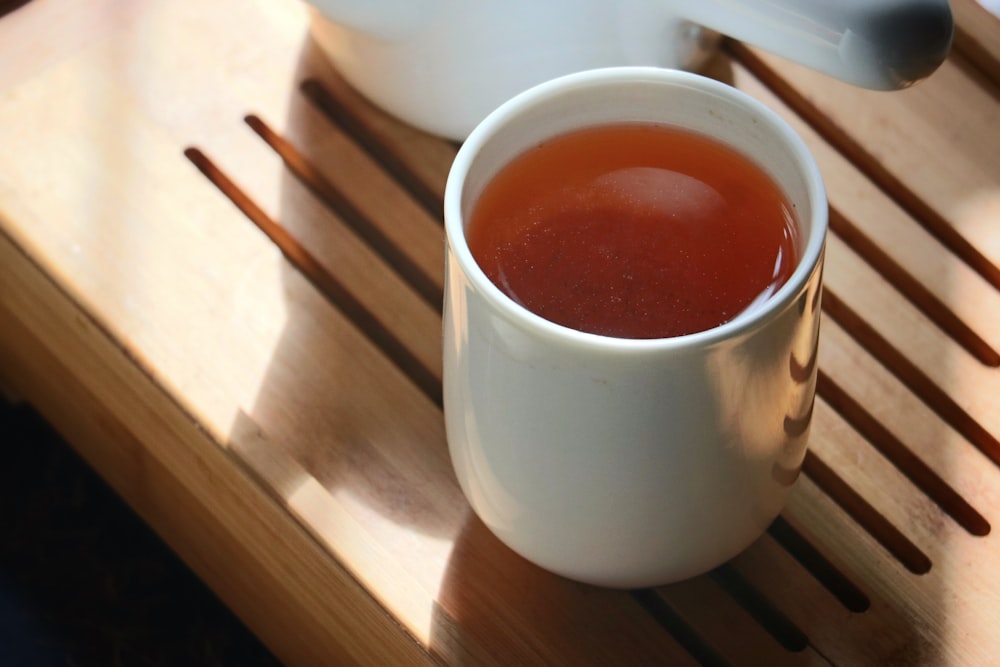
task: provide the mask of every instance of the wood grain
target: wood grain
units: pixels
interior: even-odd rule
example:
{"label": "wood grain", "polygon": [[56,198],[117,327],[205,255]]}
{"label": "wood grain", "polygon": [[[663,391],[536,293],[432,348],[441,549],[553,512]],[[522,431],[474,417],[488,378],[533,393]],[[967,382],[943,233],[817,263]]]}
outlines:
{"label": "wood grain", "polygon": [[288,520],[287,512],[218,443],[141,368],[131,356],[34,265],[4,234],[0,234],[0,367],[5,378],[42,410],[83,456],[162,537],[231,606],[283,660],[291,664],[416,664],[429,661],[425,651],[411,638],[398,632],[398,624],[297,523]]}
{"label": "wood grain", "polygon": [[952,0],[951,5],[956,25],[955,49],[964,55],[972,66],[978,69],[996,85],[1000,85],[1000,43],[996,38],[1000,18],[991,13],[981,4],[975,0]]}

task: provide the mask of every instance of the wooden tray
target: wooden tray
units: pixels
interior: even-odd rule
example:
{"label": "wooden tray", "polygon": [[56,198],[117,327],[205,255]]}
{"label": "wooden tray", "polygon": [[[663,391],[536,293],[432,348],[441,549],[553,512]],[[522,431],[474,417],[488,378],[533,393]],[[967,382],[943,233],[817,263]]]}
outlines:
{"label": "wooden tray", "polygon": [[1000,654],[1000,546],[992,529],[1000,515],[1000,23],[970,0],[953,3],[960,28],[953,56],[929,81],[901,93],[859,91],[736,43],[728,43],[708,71],[756,96],[785,116],[809,142],[827,179],[832,208],[817,402],[810,453],[786,511],[748,551],[704,577],[652,590],[611,591],[570,583],[525,563],[497,542],[471,514],[451,473],[440,412],[441,195],[455,146],[410,129],[368,105],[329,68],[310,35],[310,12],[292,0],[35,0],[0,19],[0,370],[2,385],[36,405],[123,496],[282,659],[291,664],[499,663],[504,664],[995,664]]}

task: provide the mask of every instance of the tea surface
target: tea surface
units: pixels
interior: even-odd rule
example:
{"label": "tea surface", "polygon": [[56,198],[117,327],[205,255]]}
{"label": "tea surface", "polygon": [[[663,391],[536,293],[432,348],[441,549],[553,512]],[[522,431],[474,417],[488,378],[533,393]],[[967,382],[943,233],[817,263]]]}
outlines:
{"label": "tea surface", "polygon": [[588,128],[559,136],[525,152],[506,166],[488,184],[474,208],[467,231],[470,250],[489,278],[516,302],[553,322],[591,333],[624,338],[664,338],[706,330],[726,322],[776,291],[793,272],[797,259],[797,228],[791,208],[775,183],[747,157],[713,139],[664,125],[622,124]]}

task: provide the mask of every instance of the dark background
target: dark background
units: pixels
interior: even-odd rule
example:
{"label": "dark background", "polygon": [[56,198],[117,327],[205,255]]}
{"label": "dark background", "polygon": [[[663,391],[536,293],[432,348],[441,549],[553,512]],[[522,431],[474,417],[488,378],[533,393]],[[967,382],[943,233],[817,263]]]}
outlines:
{"label": "dark background", "polygon": [[0,398],[0,615],[0,667],[231,665],[251,667],[280,664],[259,642],[124,503],[28,405],[12,405]]}

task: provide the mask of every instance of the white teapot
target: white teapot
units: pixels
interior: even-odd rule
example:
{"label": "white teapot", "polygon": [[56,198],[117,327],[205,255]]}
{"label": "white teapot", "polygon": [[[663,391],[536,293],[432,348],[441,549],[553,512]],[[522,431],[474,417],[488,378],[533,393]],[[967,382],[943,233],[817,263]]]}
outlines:
{"label": "white teapot", "polygon": [[370,100],[414,126],[454,139],[464,139],[476,124],[503,101],[539,82],[575,71],[619,65],[645,65],[694,69],[713,45],[715,33],[727,35],[862,87],[891,90],[905,87],[931,74],[945,58],[951,46],[953,23],[948,0],[310,0],[319,12],[313,36],[346,79]]}

